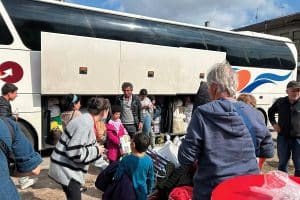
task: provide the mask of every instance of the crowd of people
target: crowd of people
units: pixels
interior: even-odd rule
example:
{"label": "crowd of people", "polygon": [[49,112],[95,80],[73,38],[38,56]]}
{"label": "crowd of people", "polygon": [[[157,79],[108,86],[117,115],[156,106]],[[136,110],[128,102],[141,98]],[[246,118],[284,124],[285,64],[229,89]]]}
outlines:
{"label": "crowd of people", "polygon": [[[133,83],[125,82],[121,85],[123,93],[112,102],[107,99],[99,97],[92,97],[87,101],[85,110],[81,109],[81,98],[75,94],[66,95],[60,103],[63,112],[59,114],[53,114],[58,108],[55,102],[51,104],[53,124],[50,134],[55,146],[50,158],[49,177],[61,185],[67,199],[74,200],[81,199],[81,193],[90,164],[101,158],[105,157],[111,165],[117,166],[114,171],[110,184],[121,183],[127,187],[131,185],[133,193],[129,195],[134,199],[145,200],[155,189],[154,163],[146,151],[155,147],[155,137],[153,131],[153,123],[160,114],[161,110],[154,97],[148,95],[147,89],[141,89],[138,95],[133,94]],[[192,199],[210,199],[213,189],[223,181],[236,176],[250,174],[259,174],[265,159],[274,157],[274,146],[271,135],[262,115],[256,108],[256,99],[250,94],[242,94],[237,98],[238,79],[236,73],[227,62],[214,65],[207,75],[207,82],[201,82],[200,87],[194,102],[194,106],[190,106],[193,113],[190,117],[186,135],[181,141],[178,153],[178,159],[181,169],[194,169],[192,185],[193,189]],[[40,174],[39,164],[43,161],[23,135],[17,123],[18,116],[13,116],[10,103],[17,95],[17,86],[7,83],[2,88],[2,97],[0,97],[0,140],[1,144],[0,159],[1,170],[0,175],[0,190],[6,199],[19,199],[19,195],[10,178],[9,167],[7,163],[8,158],[2,146],[6,147],[15,155],[16,171],[20,179],[21,186],[28,181],[27,186],[33,185],[36,179],[27,176]],[[287,84],[287,96],[280,98],[270,107],[268,114],[271,124],[278,133],[277,144],[279,163],[278,169],[287,173],[287,164],[291,155],[295,168],[295,176],[300,176],[300,82],[292,81]],[[103,199],[113,199],[104,195]],[[274,117],[278,112],[278,121]],[[130,184],[123,184],[129,180]],[[125,146],[130,147],[130,152]],[[114,191],[119,188],[114,186]]]}

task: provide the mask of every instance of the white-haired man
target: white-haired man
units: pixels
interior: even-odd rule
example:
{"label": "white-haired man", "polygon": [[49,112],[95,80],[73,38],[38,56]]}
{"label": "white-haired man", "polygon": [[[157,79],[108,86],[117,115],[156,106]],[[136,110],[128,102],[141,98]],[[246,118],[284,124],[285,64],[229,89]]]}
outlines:
{"label": "white-haired man", "polygon": [[[207,79],[209,95],[212,101],[204,105],[198,107],[195,111],[189,126],[187,130],[187,134],[180,147],[178,154],[179,162],[183,165],[190,165],[197,161],[198,168],[194,177],[194,182],[193,199],[197,199],[206,200],[210,199],[212,190],[221,182],[231,177],[248,174],[258,174],[259,170],[256,156],[263,158],[269,158],[274,156],[274,149],[271,135],[265,125],[260,113],[256,109],[249,105],[242,102],[238,102],[234,99],[236,92],[238,83],[237,76],[229,64],[223,63],[214,66],[208,74]],[[245,115],[254,128],[248,129],[244,119]],[[255,136],[255,142],[252,138],[252,131]]]}
{"label": "white-haired man", "polygon": [[[294,164],[295,170],[294,175],[300,178],[300,82],[295,81],[291,81],[287,84],[287,88],[286,90],[287,96],[285,97],[278,98],[270,108],[269,107],[268,113],[269,119],[276,132],[278,132],[277,143],[277,151],[279,162],[278,170],[288,172],[288,162],[291,156]],[[275,118],[275,114],[278,114],[278,122]]]}

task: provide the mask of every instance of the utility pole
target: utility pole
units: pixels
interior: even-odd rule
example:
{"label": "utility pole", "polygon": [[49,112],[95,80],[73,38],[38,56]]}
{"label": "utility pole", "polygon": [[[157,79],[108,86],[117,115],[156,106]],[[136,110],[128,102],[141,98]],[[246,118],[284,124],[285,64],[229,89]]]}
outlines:
{"label": "utility pole", "polygon": [[204,27],[210,27],[210,21],[205,21],[204,25],[206,26]]}
{"label": "utility pole", "polygon": [[255,18],[257,24],[258,18],[258,7],[256,11],[256,15]]}

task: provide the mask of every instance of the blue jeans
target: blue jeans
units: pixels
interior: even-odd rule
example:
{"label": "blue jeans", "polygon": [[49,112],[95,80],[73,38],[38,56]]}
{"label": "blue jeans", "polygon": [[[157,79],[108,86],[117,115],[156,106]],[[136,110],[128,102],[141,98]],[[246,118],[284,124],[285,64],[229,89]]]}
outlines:
{"label": "blue jeans", "polygon": [[279,163],[278,170],[286,172],[288,172],[288,162],[292,154],[292,158],[295,169],[295,171],[294,175],[300,177],[300,138],[287,138],[284,136],[278,135],[277,140],[277,152],[279,160]]}
{"label": "blue jeans", "polygon": [[150,115],[145,115],[143,119],[143,125],[142,132],[148,136],[150,137],[150,144],[153,148],[155,144],[155,137],[153,135],[152,128],[151,130],[151,125],[152,119]]}
{"label": "blue jeans", "polygon": [[152,120],[150,115],[145,115],[143,119],[143,125],[142,132],[148,136],[150,136],[151,128],[151,122]]}

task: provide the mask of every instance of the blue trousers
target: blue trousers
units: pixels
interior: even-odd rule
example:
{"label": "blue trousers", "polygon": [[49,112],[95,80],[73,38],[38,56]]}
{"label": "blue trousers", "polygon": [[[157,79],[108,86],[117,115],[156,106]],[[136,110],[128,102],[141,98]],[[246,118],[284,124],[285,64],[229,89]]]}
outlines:
{"label": "blue trousers", "polygon": [[293,163],[295,168],[295,172],[294,175],[300,177],[300,138],[287,138],[284,136],[278,135],[277,140],[277,155],[278,153],[279,163],[278,170],[286,172],[288,172],[288,162],[291,156],[292,156]]}
{"label": "blue trousers", "polygon": [[145,134],[150,137],[150,143],[153,148],[155,144],[155,138],[152,131],[151,126],[152,119],[150,115],[145,115],[143,119],[143,127],[142,132]]}

